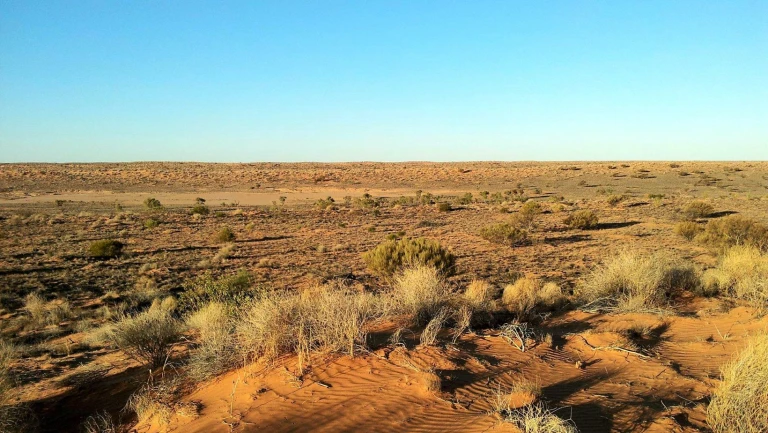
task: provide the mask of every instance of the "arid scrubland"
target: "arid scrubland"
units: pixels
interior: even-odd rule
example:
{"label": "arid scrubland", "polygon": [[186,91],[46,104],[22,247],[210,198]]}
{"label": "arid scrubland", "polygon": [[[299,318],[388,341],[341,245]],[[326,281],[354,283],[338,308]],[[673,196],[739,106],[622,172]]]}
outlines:
{"label": "arid scrubland", "polygon": [[764,432],[768,427],[766,339],[768,300],[768,164],[764,163],[629,163],[303,164],[247,164],[5,165],[0,173],[0,431],[322,431],[723,432]]}

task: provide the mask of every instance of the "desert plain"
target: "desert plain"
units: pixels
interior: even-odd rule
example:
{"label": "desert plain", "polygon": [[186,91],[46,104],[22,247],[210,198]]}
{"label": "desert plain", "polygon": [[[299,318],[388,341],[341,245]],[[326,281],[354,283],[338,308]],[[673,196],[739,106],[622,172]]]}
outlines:
{"label": "desert plain", "polygon": [[[718,432],[710,407],[723,382],[723,369],[768,328],[764,227],[768,222],[768,162],[627,162],[305,163],[203,164],[199,163],[0,164],[0,328],[4,381],[2,407],[6,431],[75,432],[435,432]],[[439,250],[440,260],[413,258],[372,257],[378,245],[401,246],[420,238]],[[735,276],[726,266],[734,248],[749,248],[756,265]],[[555,417],[550,430],[528,428],[524,419]],[[152,356],[136,349],[153,338]],[[162,331],[140,328],[142,323],[169,327]],[[120,334],[131,324],[139,336]]]}

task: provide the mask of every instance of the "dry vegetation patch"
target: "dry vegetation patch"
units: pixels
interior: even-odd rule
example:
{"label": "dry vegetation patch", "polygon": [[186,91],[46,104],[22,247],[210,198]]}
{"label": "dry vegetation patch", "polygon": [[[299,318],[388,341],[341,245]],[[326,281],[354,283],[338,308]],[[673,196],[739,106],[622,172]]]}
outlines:
{"label": "dry vegetation patch", "polygon": [[630,250],[622,252],[595,268],[580,281],[577,288],[577,294],[583,303],[582,308],[586,310],[630,312],[658,312],[669,308],[671,297],[683,290],[695,290],[699,283],[697,270],[691,265],[665,253],[648,254]]}
{"label": "dry vegetation patch", "polygon": [[714,433],[762,433],[768,431],[768,361],[768,334],[761,334],[753,338],[742,352],[733,360],[724,366],[722,370],[722,381],[715,391],[707,411],[707,420]]}

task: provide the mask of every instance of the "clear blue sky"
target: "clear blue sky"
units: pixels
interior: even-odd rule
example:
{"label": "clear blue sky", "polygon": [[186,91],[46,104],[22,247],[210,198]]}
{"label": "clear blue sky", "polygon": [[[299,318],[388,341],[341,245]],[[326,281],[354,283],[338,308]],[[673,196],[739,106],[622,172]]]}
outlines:
{"label": "clear blue sky", "polygon": [[125,161],[148,160],[254,161],[706,159],[768,159],[768,1],[646,1],[313,1],[62,1],[1,0],[0,5],[0,161]]}

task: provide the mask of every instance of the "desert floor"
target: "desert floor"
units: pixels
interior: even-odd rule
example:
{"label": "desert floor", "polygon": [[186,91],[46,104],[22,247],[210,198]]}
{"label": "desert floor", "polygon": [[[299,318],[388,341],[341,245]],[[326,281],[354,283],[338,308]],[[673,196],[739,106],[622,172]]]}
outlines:
{"label": "desert floor", "polygon": [[[220,432],[381,431],[518,431],[491,413],[492,392],[525,379],[539,383],[546,403],[584,432],[706,432],[706,405],[719,380],[720,367],[742,348],[749,336],[768,327],[768,319],[746,304],[728,298],[685,296],[663,313],[589,313],[571,304],[536,323],[537,332],[550,334],[554,341],[521,351],[500,336],[497,327],[474,329],[454,340],[447,336],[434,345],[420,346],[418,336],[405,337],[402,345],[387,344],[386,326],[371,335],[369,350],[352,357],[340,354],[316,354],[309,370],[297,375],[295,357],[284,357],[274,364],[252,363],[205,382],[190,385],[177,398],[177,410],[167,422],[141,420],[124,409],[129,397],[157,374],[117,349],[88,341],[89,333],[114,319],[114,312],[141,310],[156,296],[179,296],[188,281],[204,274],[223,276],[250,271],[254,286],[298,291],[339,279],[360,291],[387,291],[387,283],[369,272],[360,256],[392,235],[435,239],[455,253],[457,273],[447,281],[457,293],[478,278],[500,288],[524,274],[555,282],[570,294],[582,277],[597,265],[621,250],[666,251],[705,268],[716,265],[716,251],[674,233],[682,208],[695,199],[711,204],[715,211],[700,223],[736,214],[768,224],[768,162],[621,162],[517,163],[472,163],[242,164],[154,163],[98,164],[0,164],[0,335],[21,353],[12,367],[19,397],[36,414],[41,432],[78,432],[87,417],[106,412],[130,431]],[[528,245],[514,247],[491,243],[478,234],[482,227],[511,218],[523,202],[487,198],[511,190],[542,205]],[[66,305],[59,318],[42,322],[32,320],[24,299],[35,292],[51,305]],[[90,242],[109,238],[125,243],[123,256],[99,261],[86,254]],[[592,209],[599,217],[598,227],[590,230],[568,229],[562,221],[576,209]],[[641,324],[651,331],[633,350],[616,350],[627,330]],[[451,205],[449,211],[407,201],[419,191]],[[183,340],[175,346],[171,365],[182,366],[191,344]],[[439,390],[425,388],[422,375],[432,369],[441,379]],[[219,244],[214,235],[225,225],[235,233],[234,242]],[[209,215],[189,214],[199,196],[211,210]],[[375,208],[354,205],[365,193],[378,202]],[[148,209],[142,203],[151,196],[161,201],[162,209]],[[329,197],[336,201],[321,208],[316,201]],[[607,198],[623,196],[612,205]]]}

